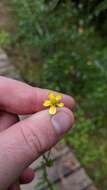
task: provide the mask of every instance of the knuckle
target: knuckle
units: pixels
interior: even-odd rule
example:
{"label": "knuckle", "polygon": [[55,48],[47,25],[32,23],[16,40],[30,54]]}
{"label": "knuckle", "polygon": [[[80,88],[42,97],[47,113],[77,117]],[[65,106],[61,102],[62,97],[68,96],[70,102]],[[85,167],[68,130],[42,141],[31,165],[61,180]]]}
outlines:
{"label": "knuckle", "polygon": [[31,154],[35,155],[36,154],[41,154],[42,148],[41,142],[39,137],[38,136],[31,128],[30,126],[29,128],[29,126],[25,128],[26,127],[21,126],[20,128],[21,132],[22,135],[26,145],[31,152]]}
{"label": "knuckle", "polygon": [[33,94],[32,90],[27,91],[26,93],[24,92],[22,96],[23,96],[22,99],[23,100],[25,101],[23,102],[27,102],[27,103],[32,105],[33,102],[32,95]]}

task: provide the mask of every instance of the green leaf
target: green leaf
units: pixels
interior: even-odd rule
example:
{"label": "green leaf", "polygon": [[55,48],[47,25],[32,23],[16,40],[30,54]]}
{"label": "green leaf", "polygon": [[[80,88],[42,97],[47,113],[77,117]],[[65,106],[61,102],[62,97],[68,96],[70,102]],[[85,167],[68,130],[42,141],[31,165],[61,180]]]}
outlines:
{"label": "green leaf", "polygon": [[98,13],[103,11],[107,9],[107,0],[105,0],[99,4],[98,5],[96,8],[96,12]]}
{"label": "green leaf", "polygon": [[55,9],[57,5],[60,0],[49,0],[48,4],[47,2],[48,5],[46,7],[47,10],[50,11],[54,10]]}

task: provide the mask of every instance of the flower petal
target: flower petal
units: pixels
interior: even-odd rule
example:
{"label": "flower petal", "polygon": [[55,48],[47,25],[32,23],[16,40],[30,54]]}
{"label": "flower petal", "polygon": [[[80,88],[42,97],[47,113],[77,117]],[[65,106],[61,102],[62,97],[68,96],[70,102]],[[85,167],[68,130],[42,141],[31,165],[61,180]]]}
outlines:
{"label": "flower petal", "polygon": [[56,105],[59,107],[60,108],[64,107],[64,103],[60,103]]}
{"label": "flower petal", "polygon": [[48,97],[49,97],[50,100],[54,100],[55,98],[55,96],[53,92],[50,92]]}
{"label": "flower petal", "polygon": [[43,106],[47,107],[51,105],[51,101],[50,100],[46,100],[45,102],[44,100]]}
{"label": "flower petal", "polygon": [[52,116],[53,115],[56,113],[56,107],[55,106],[51,106],[49,110],[49,112]]}
{"label": "flower petal", "polygon": [[56,97],[56,100],[59,101],[62,99],[62,95],[60,94],[59,93]]}

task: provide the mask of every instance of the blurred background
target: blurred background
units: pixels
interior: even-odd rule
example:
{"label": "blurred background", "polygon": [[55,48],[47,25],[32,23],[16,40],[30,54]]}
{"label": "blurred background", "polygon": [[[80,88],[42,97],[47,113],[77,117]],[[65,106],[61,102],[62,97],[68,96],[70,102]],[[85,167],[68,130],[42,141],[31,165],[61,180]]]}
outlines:
{"label": "blurred background", "polygon": [[5,50],[11,59],[11,61],[19,71],[23,79],[31,85],[36,85],[40,87],[60,91],[68,94],[74,96],[77,102],[76,119],[77,121],[72,133],[67,134],[64,138],[64,142],[72,146],[78,159],[83,167],[85,168],[88,174],[93,180],[98,188],[101,190],[107,190],[107,0],[30,0],[1,0],[0,9],[1,14],[0,17],[0,47]]}

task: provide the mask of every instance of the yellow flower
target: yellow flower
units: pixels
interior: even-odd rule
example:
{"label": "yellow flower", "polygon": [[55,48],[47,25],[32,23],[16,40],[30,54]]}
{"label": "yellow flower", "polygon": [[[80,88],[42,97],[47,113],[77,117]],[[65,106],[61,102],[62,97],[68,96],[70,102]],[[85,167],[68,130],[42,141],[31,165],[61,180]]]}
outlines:
{"label": "yellow flower", "polygon": [[48,96],[49,98],[49,100],[45,100],[43,104],[45,107],[50,107],[49,112],[51,115],[52,115],[56,114],[56,107],[62,108],[64,105],[64,103],[61,103],[60,100],[62,99],[62,95],[60,94],[59,94],[55,96],[53,92],[50,92]]}

